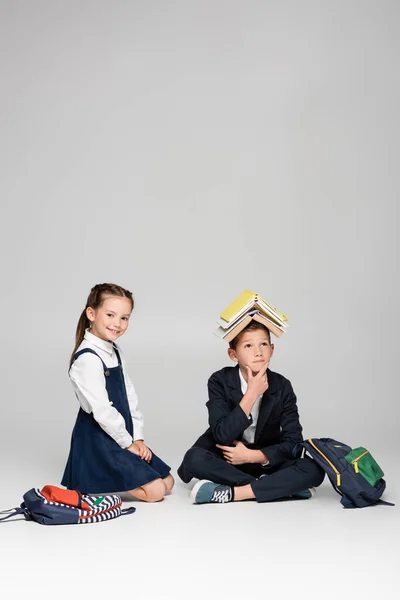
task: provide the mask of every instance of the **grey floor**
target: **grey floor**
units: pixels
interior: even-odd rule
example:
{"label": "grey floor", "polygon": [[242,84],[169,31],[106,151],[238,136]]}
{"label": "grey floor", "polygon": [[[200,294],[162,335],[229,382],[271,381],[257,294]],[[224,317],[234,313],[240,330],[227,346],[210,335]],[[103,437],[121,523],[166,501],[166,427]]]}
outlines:
{"label": "grey floor", "polygon": [[[137,502],[135,514],[96,525],[47,527],[23,520],[0,524],[1,573],[0,584],[3,598],[54,598],[109,597],[117,595],[138,600],[264,598],[325,598],[399,599],[400,595],[399,576],[400,514],[398,505],[393,508],[381,506],[359,510],[342,510],[338,497],[326,480],[312,500],[258,504],[253,502],[199,506],[190,504],[188,487],[177,481],[173,494],[159,504],[148,505]],[[10,465],[2,478],[11,484],[2,488],[1,508],[8,508],[19,503],[26,488],[27,475]],[[384,497],[398,503],[399,491],[396,462],[388,455],[385,459],[387,481],[391,482]],[[57,481],[57,475],[38,471],[29,473],[40,485]]]}

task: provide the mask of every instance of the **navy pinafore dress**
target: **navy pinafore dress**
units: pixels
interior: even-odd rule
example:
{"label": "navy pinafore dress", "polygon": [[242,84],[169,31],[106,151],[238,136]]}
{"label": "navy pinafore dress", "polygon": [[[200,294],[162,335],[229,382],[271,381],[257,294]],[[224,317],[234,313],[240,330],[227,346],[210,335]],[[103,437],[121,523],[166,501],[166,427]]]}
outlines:
{"label": "navy pinafore dress", "polygon": [[[120,447],[111,436],[104,431],[94,418],[92,413],[87,413],[80,407],[73,431],[69,456],[61,484],[69,489],[74,489],[84,493],[100,493],[121,492],[135,489],[158,478],[164,478],[170,473],[170,467],[153,453],[150,464],[127,450]],[[94,350],[87,348],[78,351],[74,357],[74,361],[81,355],[88,352],[96,355],[102,363],[105,377],[108,396],[114,407],[124,418],[127,431],[133,436],[133,423],[128,401],[120,356],[118,350],[114,347],[118,361],[118,367],[108,368],[100,357]]]}

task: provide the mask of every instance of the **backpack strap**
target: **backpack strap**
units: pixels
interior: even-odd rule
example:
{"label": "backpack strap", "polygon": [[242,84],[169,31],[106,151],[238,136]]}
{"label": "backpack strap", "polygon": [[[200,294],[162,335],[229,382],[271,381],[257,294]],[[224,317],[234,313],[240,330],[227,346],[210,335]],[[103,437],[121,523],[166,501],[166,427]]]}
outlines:
{"label": "backpack strap", "polygon": [[[344,508],[357,508],[343,493],[341,499],[341,504],[342,504]],[[376,505],[380,504],[390,506],[396,506],[393,503],[379,499],[372,505]]]}
{"label": "backpack strap", "polygon": [[377,504],[381,504],[389,506],[395,506],[395,504],[390,502],[379,499],[377,502]]}
{"label": "backpack strap", "polygon": [[130,508],[122,509],[121,512],[121,516],[125,515],[132,514],[136,511],[136,508],[134,507],[128,507]]}
{"label": "backpack strap", "polygon": [[0,518],[0,522],[20,514],[24,514],[25,513],[25,509],[21,507],[15,507],[15,508],[3,511],[0,511],[0,515],[7,514],[7,516],[3,517]]}

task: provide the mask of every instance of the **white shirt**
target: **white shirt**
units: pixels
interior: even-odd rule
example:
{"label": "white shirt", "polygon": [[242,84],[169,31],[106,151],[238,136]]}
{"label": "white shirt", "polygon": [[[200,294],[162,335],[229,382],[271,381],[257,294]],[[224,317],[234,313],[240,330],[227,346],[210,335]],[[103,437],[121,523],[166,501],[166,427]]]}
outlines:
{"label": "white shirt", "polygon": [[[254,444],[255,434],[259,413],[260,404],[263,394],[260,394],[257,398],[252,407],[251,411],[252,423],[245,430],[242,435],[242,437],[247,443]],[[248,385],[241,372],[239,368],[239,374],[241,385],[241,389],[244,396],[247,391]]]}
{"label": "white shirt", "polygon": [[[144,423],[143,416],[138,407],[138,399],[133,385],[125,371],[125,365],[118,345],[117,346],[121,359],[130,412],[132,416],[134,429],[134,439],[127,431],[124,418],[112,405],[107,392],[103,366],[99,358],[91,353],[86,353],[80,356],[72,365],[69,374],[78,400],[83,410],[88,413],[92,413],[94,418],[106,433],[112,437],[120,447],[126,448],[135,440],[144,439]],[[101,358],[107,367],[112,368],[118,366],[118,360],[112,343],[101,339],[86,330],[84,338],[77,351],[87,348],[94,350]]]}

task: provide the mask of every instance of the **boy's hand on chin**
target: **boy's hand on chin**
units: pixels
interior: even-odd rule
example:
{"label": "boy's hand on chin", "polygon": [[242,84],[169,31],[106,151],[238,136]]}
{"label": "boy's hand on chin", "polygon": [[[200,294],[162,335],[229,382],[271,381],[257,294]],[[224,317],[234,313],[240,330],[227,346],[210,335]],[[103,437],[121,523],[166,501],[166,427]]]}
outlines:
{"label": "boy's hand on chin", "polygon": [[246,366],[247,378],[248,389],[247,391],[258,396],[263,394],[268,388],[269,384],[267,376],[266,371],[269,365],[269,358],[262,366],[259,372],[255,376],[249,366]]}

